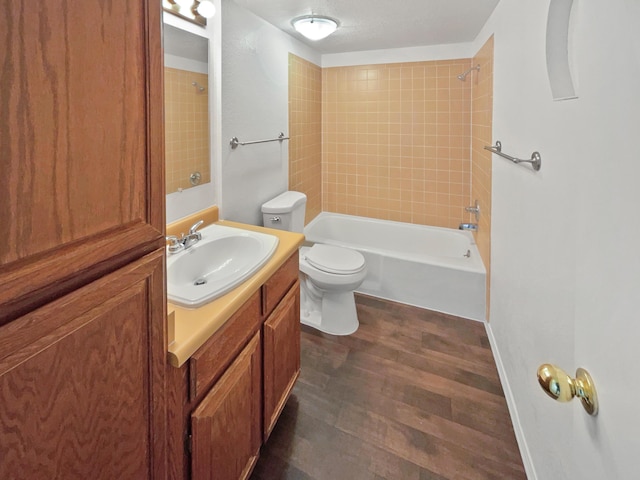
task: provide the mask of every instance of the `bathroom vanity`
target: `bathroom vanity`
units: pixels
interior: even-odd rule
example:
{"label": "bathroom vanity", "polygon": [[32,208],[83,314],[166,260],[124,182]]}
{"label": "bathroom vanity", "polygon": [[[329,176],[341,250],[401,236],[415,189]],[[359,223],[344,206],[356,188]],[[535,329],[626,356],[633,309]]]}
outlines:
{"label": "bathroom vanity", "polygon": [[226,479],[248,478],[258,458],[261,445],[267,440],[287,400],[300,371],[300,315],[298,269],[298,248],[304,239],[302,235],[222,222],[222,224],[264,231],[279,236],[279,246],[267,264],[250,279],[226,295],[198,309],[186,309],[170,305],[169,338],[174,340],[169,346],[169,364],[167,368],[168,406],[168,449],[170,478],[185,479],[217,478]]}

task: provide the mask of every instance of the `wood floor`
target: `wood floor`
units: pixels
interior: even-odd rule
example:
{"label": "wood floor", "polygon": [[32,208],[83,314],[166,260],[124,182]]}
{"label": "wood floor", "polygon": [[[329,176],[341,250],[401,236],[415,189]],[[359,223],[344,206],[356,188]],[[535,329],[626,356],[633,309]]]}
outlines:
{"label": "wood floor", "polygon": [[507,408],[483,324],[357,294],[358,313],[361,325],[356,334],[346,337],[334,337],[303,327],[301,347],[302,353],[300,378],[255,468],[252,479],[315,479],[319,480],[396,479],[434,480],[449,479],[526,479]]}

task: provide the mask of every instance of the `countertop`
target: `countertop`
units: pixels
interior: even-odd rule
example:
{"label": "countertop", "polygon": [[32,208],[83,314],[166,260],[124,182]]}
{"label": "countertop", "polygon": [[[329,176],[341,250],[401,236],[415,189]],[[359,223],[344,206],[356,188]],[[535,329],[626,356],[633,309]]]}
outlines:
{"label": "countertop", "polygon": [[271,234],[278,237],[279,243],[275,252],[266,265],[250,278],[230,292],[219,298],[197,309],[189,309],[168,303],[168,313],[170,318],[173,313],[173,319],[169,318],[168,325],[168,337],[170,341],[168,348],[168,355],[170,364],[176,367],[182,366],[196,351],[202,345],[267,281],[304,242],[304,234],[295,233],[228,221],[217,221],[215,224]]}

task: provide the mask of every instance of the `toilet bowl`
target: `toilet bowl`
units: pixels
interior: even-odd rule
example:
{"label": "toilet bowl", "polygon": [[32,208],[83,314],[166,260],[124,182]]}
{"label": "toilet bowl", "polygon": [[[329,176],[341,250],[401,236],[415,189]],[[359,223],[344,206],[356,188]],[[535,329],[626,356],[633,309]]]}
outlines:
{"label": "toilet bowl", "polygon": [[[319,244],[299,248],[301,304],[301,323],[332,335],[348,335],[354,333],[359,325],[353,292],[362,284],[366,275],[365,259],[360,252],[348,248]],[[306,204],[306,196],[299,192],[287,191],[262,205],[263,223],[266,227],[302,233],[304,225],[304,216]]]}
{"label": "toilet bowl", "polygon": [[318,244],[311,247],[302,247],[299,252],[301,295],[301,323],[315,328],[326,333],[336,335],[348,335],[354,333],[359,325],[353,291],[362,284],[366,274],[365,261],[363,256],[357,251],[345,248]]}

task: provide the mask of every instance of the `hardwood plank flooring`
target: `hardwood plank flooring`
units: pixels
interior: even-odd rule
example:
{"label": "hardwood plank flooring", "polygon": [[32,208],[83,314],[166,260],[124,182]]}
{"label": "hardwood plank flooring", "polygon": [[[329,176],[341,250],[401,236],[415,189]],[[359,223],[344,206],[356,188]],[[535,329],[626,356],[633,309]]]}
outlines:
{"label": "hardwood plank flooring", "polygon": [[355,334],[345,337],[327,335],[303,326],[301,342],[301,375],[252,475],[253,480],[307,479],[314,480],[401,479],[413,480],[478,479],[526,479],[507,408],[484,326],[480,323],[362,295],[355,295],[361,328]]}

